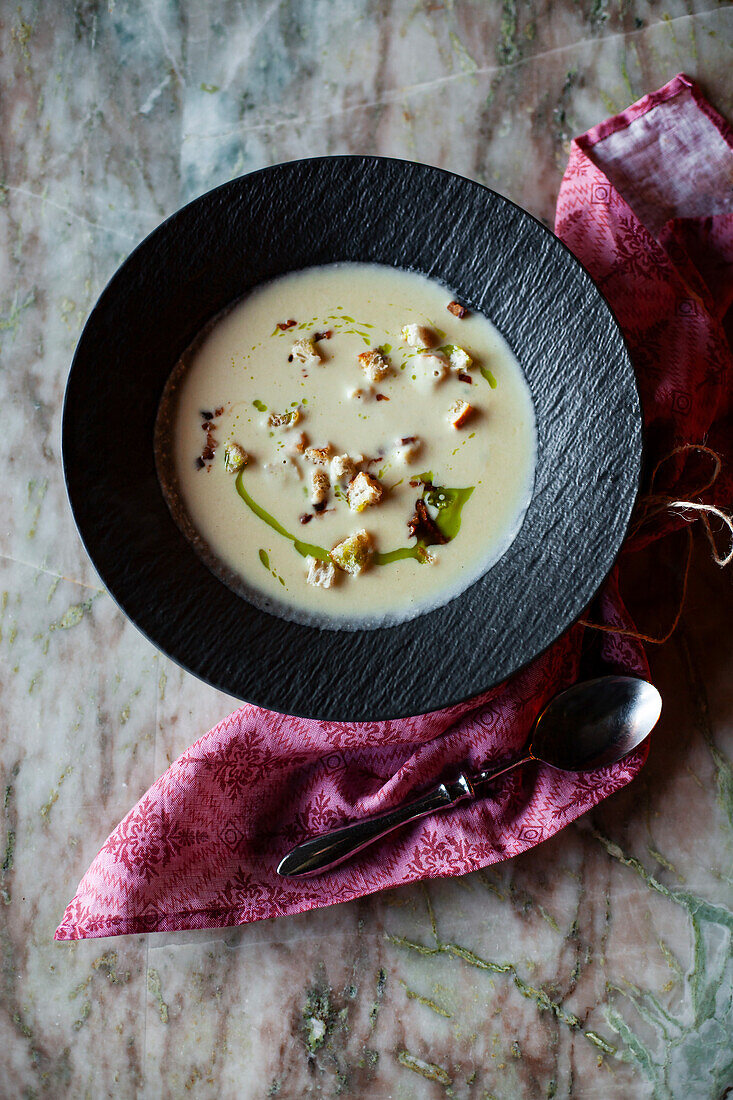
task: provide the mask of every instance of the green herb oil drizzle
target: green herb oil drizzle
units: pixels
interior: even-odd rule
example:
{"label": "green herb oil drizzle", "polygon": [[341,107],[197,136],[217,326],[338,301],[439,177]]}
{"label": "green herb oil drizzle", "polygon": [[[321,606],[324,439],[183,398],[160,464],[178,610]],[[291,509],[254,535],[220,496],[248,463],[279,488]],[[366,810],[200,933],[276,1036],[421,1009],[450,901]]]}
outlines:
{"label": "green herb oil drizzle", "polygon": [[[434,523],[449,541],[453,541],[460,529],[462,508],[474,491],[474,487],[460,488],[437,487],[432,485],[432,472],[427,472],[418,476],[424,485],[423,499],[439,511]],[[250,496],[243,484],[243,470],[236,477],[236,489],[241,498],[254,514],[279,534],[292,542],[296,551],[304,557],[310,556],[323,561],[330,561],[329,552],[323,547],[300,540],[288,531]],[[395,561],[411,558],[423,564],[428,556],[426,548],[421,542],[414,546],[400,548],[387,552],[375,552],[372,560],[374,565],[380,566],[390,564]],[[260,559],[265,568],[269,568],[269,559],[265,551],[260,550]]]}
{"label": "green herb oil drizzle", "polygon": [[309,556],[326,561],[330,560],[328,551],[319,546],[302,542],[284,528],[277,520],[254,501],[245,488],[243,482],[243,472],[239,472],[236,479],[236,489],[241,498],[254,513],[274,530],[289,540],[292,541],[298,553],[305,557]]}

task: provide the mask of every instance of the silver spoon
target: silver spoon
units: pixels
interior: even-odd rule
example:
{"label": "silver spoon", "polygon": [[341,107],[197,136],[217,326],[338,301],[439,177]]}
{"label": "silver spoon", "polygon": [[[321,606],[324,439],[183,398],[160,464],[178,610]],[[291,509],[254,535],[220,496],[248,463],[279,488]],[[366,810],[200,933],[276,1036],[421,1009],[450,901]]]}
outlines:
{"label": "silver spoon", "polygon": [[460,773],[454,781],[441,783],[415,800],[375,816],[351,823],[325,834],[307,840],[290,851],[276,868],[280,875],[291,877],[313,875],[339,864],[392,831],[423,816],[450,808],[463,801],[485,797],[497,777],[531,761],[543,763],[561,771],[574,772],[590,771],[621,760],[647,737],[659,718],[662,702],[659,691],[647,681],[635,677],[606,676],[577,684],[557,695],[536,719],[527,753],[513,763],[473,774]]}

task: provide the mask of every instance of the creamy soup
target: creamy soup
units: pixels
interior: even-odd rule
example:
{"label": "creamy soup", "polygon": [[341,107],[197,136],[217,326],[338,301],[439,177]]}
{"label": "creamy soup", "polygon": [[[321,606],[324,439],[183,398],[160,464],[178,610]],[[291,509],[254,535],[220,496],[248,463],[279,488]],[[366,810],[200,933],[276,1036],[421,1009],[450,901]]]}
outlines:
{"label": "creamy soup", "polygon": [[360,628],[405,620],[449,601],[482,575],[503,554],[518,531],[531,495],[535,456],[535,423],[529,391],[516,358],[488,319],[464,309],[444,286],[419,274],[371,264],[336,264],[292,273],[260,287],[214,321],[177,366],[167,386],[158,419],[157,448],[159,472],[174,516],[210,565],[253,603],[287,619],[335,628]]}

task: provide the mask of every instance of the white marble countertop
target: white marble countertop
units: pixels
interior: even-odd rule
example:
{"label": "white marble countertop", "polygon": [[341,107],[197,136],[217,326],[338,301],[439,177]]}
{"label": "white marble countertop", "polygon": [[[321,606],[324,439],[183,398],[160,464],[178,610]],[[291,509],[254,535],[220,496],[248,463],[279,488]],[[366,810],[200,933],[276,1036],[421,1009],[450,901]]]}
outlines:
{"label": "white marble countertop", "polygon": [[[720,1100],[733,1086],[733,773],[733,662],[729,645],[733,589],[699,546],[680,629],[650,660],[667,705],[646,768],[635,783],[540,848],[484,873],[398,890],[320,912],[216,933],[161,935],[57,945],[52,934],[80,877],[110,830],[172,759],[235,705],[164,659],[121,614],[101,587],[75,532],[62,484],[59,433],[63,389],[73,349],[91,305],[123,257],[164,217],[202,191],[253,168],[303,155],[342,152],[380,153],[431,162],[486,182],[550,223],[569,139],[684,70],[699,79],[719,110],[733,118],[733,9],[707,0],[472,2],[465,0],[222,0],[74,1],[45,5],[25,0],[2,9],[0,177],[0,406],[2,410],[0,502],[0,622],[3,816],[0,832],[0,1095],[10,1097],[426,1097]],[[639,584],[634,610],[650,626],[673,613],[679,579],[671,547],[653,597]]]}

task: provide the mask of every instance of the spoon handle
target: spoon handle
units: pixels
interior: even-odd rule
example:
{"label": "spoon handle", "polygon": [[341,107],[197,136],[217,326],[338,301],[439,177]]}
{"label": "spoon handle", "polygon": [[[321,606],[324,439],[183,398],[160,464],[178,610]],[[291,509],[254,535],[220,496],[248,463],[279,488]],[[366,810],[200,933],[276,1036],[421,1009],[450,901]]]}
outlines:
{"label": "spoon handle", "polygon": [[[292,849],[279,864],[277,870],[281,876],[302,877],[315,874],[336,866],[399,827],[429,814],[448,809],[463,801],[474,799],[479,792],[474,787],[473,777],[461,772],[454,781],[441,783],[415,800],[374,816],[350,823],[327,833],[309,839]],[[481,795],[486,784],[525,761],[526,758],[476,775]]]}

